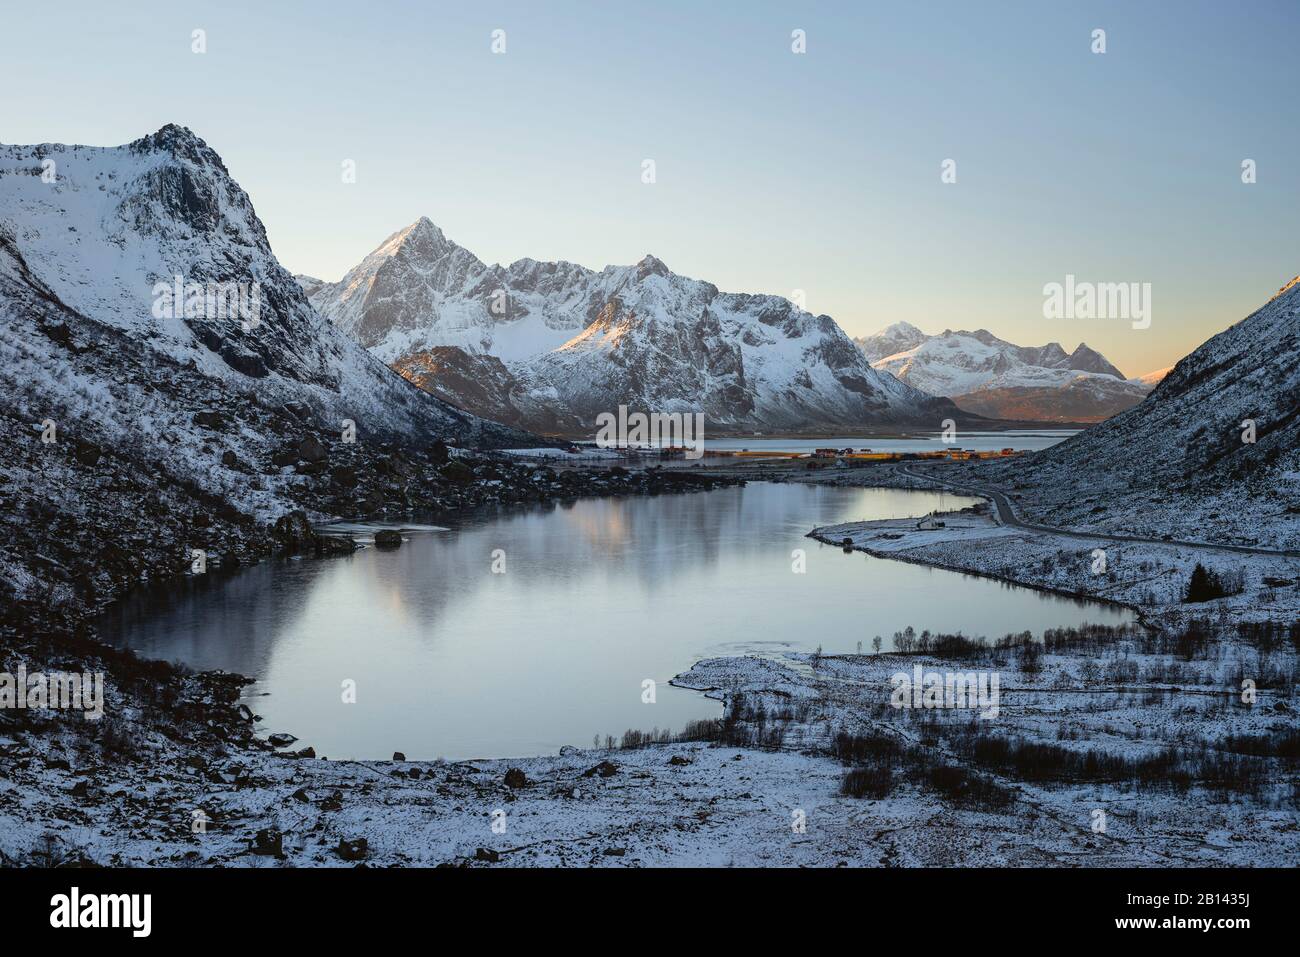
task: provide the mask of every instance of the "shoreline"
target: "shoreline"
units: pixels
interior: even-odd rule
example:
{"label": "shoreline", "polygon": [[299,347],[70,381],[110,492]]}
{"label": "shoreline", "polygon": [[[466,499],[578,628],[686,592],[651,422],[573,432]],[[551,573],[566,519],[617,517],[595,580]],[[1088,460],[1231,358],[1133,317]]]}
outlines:
{"label": "shoreline", "polygon": [[[1147,610],[1136,604],[1101,596],[1095,593],[1028,581],[956,564],[923,557],[894,553],[856,544],[845,546],[842,540],[833,539],[826,530],[844,526],[824,526],[815,528],[806,535],[822,544],[851,551],[858,551],[876,558],[913,564],[921,567],[934,568],[1002,583],[1080,601],[1106,604],[1132,612],[1143,627],[1150,629],[1159,628],[1158,624],[1149,620]],[[972,497],[981,497],[970,492]],[[883,488],[887,486],[866,486]]]}
{"label": "shoreline", "polygon": [[[125,654],[144,678],[111,690],[118,703],[142,711],[130,733],[97,734],[57,716],[35,735],[0,725],[0,750],[16,771],[0,782],[1,862],[36,864],[39,846],[64,847],[64,862],[152,865],[441,866],[655,866],[659,865],[868,866],[971,864],[1067,866],[1085,854],[1091,863],[1161,866],[1300,863],[1300,835],[1279,826],[1294,814],[1241,800],[1227,806],[1145,793],[1138,807],[1129,786],[1105,782],[1034,784],[973,764],[958,754],[963,733],[950,714],[926,713],[958,741],[920,754],[915,743],[930,733],[915,713],[888,710],[888,674],[905,666],[952,667],[945,659],[917,653],[825,656],[790,653],[701,659],[669,682],[723,703],[724,718],[695,733],[703,737],[633,748],[565,749],[552,756],[447,762],[326,761],[309,748],[276,752],[234,708],[245,678],[211,673],[185,676]],[[1084,743],[1112,738],[1115,727],[1133,729],[1107,745],[1138,762],[1153,744],[1140,729],[1153,723],[1177,741],[1188,726],[1210,736],[1222,735],[1224,687],[1204,696],[1190,683],[1123,681],[1093,687],[1082,675],[1112,653],[1103,650],[1044,654],[1041,673],[1021,671],[1006,690],[1005,712],[1012,732],[1053,743],[1064,727],[1078,727]],[[1169,655],[1148,653],[1184,621],[1180,614],[1148,620],[1148,608],[1091,591],[1005,576],[969,557],[960,565],[935,542],[923,548],[871,548],[865,536],[890,527],[889,521],[814,528],[807,536],[837,547],[850,536],[857,551],[1133,609],[1147,638],[1119,636],[1132,658],[1163,675]],[[841,793],[852,764],[837,755],[836,729],[902,742],[908,756],[893,770],[889,796],[866,800]],[[1076,821],[1080,788],[1114,811],[1114,828],[1126,828],[1125,815],[1155,808],[1163,823],[1110,841],[1089,831],[1086,814]],[[1295,724],[1277,690],[1262,687],[1260,705],[1226,722],[1226,727],[1259,735],[1278,722]],[[1152,695],[1172,701],[1204,698],[1217,710],[1169,722],[1165,705],[1136,703]],[[1240,642],[1217,639],[1210,669],[1230,670],[1231,657],[1249,654]],[[1219,849],[1185,834],[1216,827],[1241,836]],[[149,705],[151,682],[175,696],[176,719]],[[953,773],[984,798],[942,790]],[[1022,652],[979,651],[1004,669]],[[868,832],[855,822],[866,812],[883,827]],[[1098,699],[1113,704],[1092,732]],[[1293,767],[1271,783],[1299,786]],[[207,821],[203,834],[190,830],[196,809]],[[128,752],[110,758],[108,746],[121,737]],[[806,815],[806,831],[791,829],[795,812]],[[992,832],[1001,836],[997,848],[983,843]]]}

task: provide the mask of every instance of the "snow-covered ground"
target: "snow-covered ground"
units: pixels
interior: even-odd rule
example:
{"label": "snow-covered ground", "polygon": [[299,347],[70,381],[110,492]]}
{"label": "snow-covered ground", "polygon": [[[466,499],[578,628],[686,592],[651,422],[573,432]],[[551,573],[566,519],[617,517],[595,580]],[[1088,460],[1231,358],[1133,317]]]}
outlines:
{"label": "snow-covered ground", "polygon": [[[957,655],[926,645],[907,653],[830,657],[796,654],[705,659],[673,682],[720,699],[726,707],[724,722],[643,747],[565,748],[558,756],[466,762],[330,761],[309,751],[278,752],[250,737],[254,727],[233,717],[238,682],[207,676],[179,679],[179,693],[123,694],[110,684],[110,726],[97,729],[75,715],[34,728],[0,727],[0,852],[9,861],[77,860],[102,864],[302,866],[395,865],[516,866],[1294,866],[1300,863],[1294,638],[1270,643],[1242,633],[1237,622],[1296,622],[1296,562],[1274,556],[1213,555],[1172,546],[1106,544],[1106,572],[1098,573],[1090,543],[1001,526],[981,507],[936,517],[943,527],[922,529],[916,519],[853,523],[816,530],[819,539],[886,555],[1134,605],[1145,625],[1056,636],[1038,655],[996,639]],[[971,709],[895,707],[896,676],[921,673],[997,675],[996,714]],[[1190,567],[1196,561],[1244,575],[1242,594],[1193,606],[1180,601]],[[849,773],[868,774],[876,784],[861,797],[845,793]],[[1017,765],[997,749],[1005,745],[1036,756]],[[1253,701],[1242,701],[1246,679],[1255,684]]]}
{"label": "snow-covered ground", "polygon": [[[975,732],[1078,750],[1097,748],[1136,761],[1180,747],[1194,769],[1198,755],[1228,734],[1259,736],[1294,723],[1270,690],[1249,710],[1204,690],[1166,681],[1167,656],[1142,654],[1132,639],[1101,654],[1046,654],[1034,674],[1020,670],[1015,653],[959,663],[921,656],[727,658],[702,661],[675,682],[723,697],[738,717],[733,734],[766,736],[764,747],[695,741],[631,749],[567,750],[555,757],[467,762],[339,761],[234,748],[199,751],[144,724],[136,728],[132,754],[108,756],[89,745],[76,717],[55,733],[3,735],[0,749],[13,771],[0,779],[0,849],[6,860],[31,863],[45,854],[103,864],[302,866],[394,865],[543,866],[1091,866],[1294,865],[1300,862],[1300,835],[1294,811],[1295,766],[1261,758],[1268,777],[1256,795],[1099,776],[1028,781],[963,756]],[[997,669],[1002,676],[999,716],[984,722],[965,712],[892,708],[892,674],[927,669]],[[839,732],[898,743],[886,796],[859,798],[841,793],[847,766],[833,754]],[[936,770],[965,766],[982,790],[953,789]],[[1230,651],[1210,667],[1231,670]]]}

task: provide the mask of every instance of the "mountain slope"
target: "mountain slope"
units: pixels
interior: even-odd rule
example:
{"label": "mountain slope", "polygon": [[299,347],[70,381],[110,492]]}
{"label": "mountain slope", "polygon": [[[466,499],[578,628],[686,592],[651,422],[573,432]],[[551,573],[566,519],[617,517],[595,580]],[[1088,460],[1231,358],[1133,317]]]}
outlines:
{"label": "mountain slope", "polygon": [[1144,383],[1129,380],[1100,354],[1081,343],[1071,354],[1054,342],[1041,347],[1017,346],[981,329],[973,332],[947,330],[937,335],[928,335],[908,323],[895,323],[875,335],[854,340],[875,369],[888,372],[907,383],[930,394],[948,396],[963,410],[990,417],[1047,421],[1097,421],[1139,403],[1148,390]]}
{"label": "mountain slope", "polygon": [[[1140,404],[1022,462],[980,466],[979,472],[1002,481],[1032,517],[1053,524],[1135,534],[1300,549],[1300,285],[1292,285],[1255,312],[1202,345],[1178,363]],[[1245,420],[1254,421],[1255,442],[1243,442]]]}
{"label": "mountain slope", "polygon": [[[594,271],[571,263],[521,260],[507,267],[485,264],[424,218],[391,236],[339,282],[313,288],[311,300],[323,316],[419,384],[451,402],[538,430],[580,432],[592,429],[596,415],[624,405],[646,411],[703,412],[709,429],[791,429],[909,424],[933,427],[959,412],[954,407],[873,370],[832,319],[803,312],[781,297],[722,293],[710,283],[679,276],[652,255],[634,265]],[[490,396],[473,385],[485,373],[495,385]]]}
{"label": "mountain slope", "polygon": [[[170,125],[125,147],[105,148],[54,145],[0,148],[0,239],[12,298],[57,301],[87,323],[109,327],[148,344],[151,351],[196,369],[226,390],[255,392],[260,401],[304,401],[333,429],[342,418],[352,418],[360,429],[395,435],[443,435],[469,441],[493,441],[495,427],[411,390],[315,314],[295,280],[277,263],[247,195],[233,182],[217,154],[186,129]],[[199,308],[161,317],[156,283],[171,286],[177,276],[187,283],[258,286],[261,309],[255,326]],[[54,160],[58,180],[46,184],[38,174],[43,158]]]}
{"label": "mountain slope", "polygon": [[[297,507],[356,515],[387,507],[407,497],[399,482],[365,467],[377,455],[420,453],[439,438],[467,444],[535,444],[536,438],[457,410],[411,386],[313,311],[295,280],[277,263],[248,197],[230,177],[217,154],[185,128],[171,126],[115,149],[54,145],[0,147],[0,443],[0,602],[7,612],[20,602],[93,604],[93,595],[117,591],[150,569],[185,570],[191,547],[229,558],[251,554],[270,521]],[[256,288],[258,309],[241,317],[214,307],[206,283]],[[166,300],[178,277],[200,290],[174,310]],[[356,442],[344,438],[345,419],[355,424]],[[370,505],[355,505],[363,489],[373,493]]]}

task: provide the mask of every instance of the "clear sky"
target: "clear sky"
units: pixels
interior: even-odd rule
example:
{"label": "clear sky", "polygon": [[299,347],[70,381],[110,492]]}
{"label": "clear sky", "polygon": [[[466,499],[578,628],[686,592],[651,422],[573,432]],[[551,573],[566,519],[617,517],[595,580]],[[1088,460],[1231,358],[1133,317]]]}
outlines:
{"label": "clear sky", "polygon": [[[712,281],[724,290],[806,295],[807,309],[831,314],[853,336],[905,319],[928,332],[983,327],[1021,344],[1088,342],[1132,376],[1165,366],[1255,308],[1300,269],[1299,2],[839,2],[330,2],[6,3],[0,37],[7,92],[0,100],[0,142],[119,144],[176,121],[212,144],[251,197],[283,265],[336,280],[390,233],[425,214],[486,262],[560,258],[592,266],[632,263],[651,251],[679,273]],[[1044,319],[1043,286],[1068,274],[1090,281],[1152,283],[1152,323],[1146,330],[1117,319]],[[957,183],[940,182],[941,162],[956,159]],[[1242,160],[1257,161],[1257,183],[1241,183]],[[192,53],[192,30],[206,30],[207,53]],[[641,183],[642,160],[655,160],[657,182]],[[807,53],[791,52],[794,29],[806,30]],[[1091,52],[1095,28],[1106,30],[1106,53]],[[356,183],[342,183],[343,160],[356,161]],[[495,29],[505,30],[506,54],[490,50]]]}

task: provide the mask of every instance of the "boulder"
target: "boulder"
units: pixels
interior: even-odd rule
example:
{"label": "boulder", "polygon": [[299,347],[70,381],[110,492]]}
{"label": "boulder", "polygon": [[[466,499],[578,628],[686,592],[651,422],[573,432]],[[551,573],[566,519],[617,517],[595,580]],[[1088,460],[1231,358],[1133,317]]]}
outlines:
{"label": "boulder", "polygon": [[330,480],[332,485],[340,489],[347,490],[355,488],[358,482],[358,478],[355,469],[349,466],[338,466],[333,469],[330,474]]}
{"label": "boulder", "polygon": [[400,548],[402,544],[402,537],[400,533],[394,530],[389,529],[385,529],[377,532],[375,536],[375,543],[377,548],[384,549],[393,549]]}
{"label": "boulder", "polygon": [[521,769],[515,768],[510,768],[506,773],[504,779],[505,786],[515,789],[526,787],[529,783],[525,773]]}
{"label": "boulder", "polygon": [[440,468],[440,474],[449,481],[458,484],[467,484],[473,481],[474,473],[469,467],[458,461],[451,461]]}
{"label": "boulder", "polygon": [[308,520],[305,511],[295,510],[277,520],[272,531],[272,537],[286,550],[294,553],[306,551],[314,551],[317,537]]}
{"label": "boulder", "polygon": [[222,429],[225,424],[225,420],[221,413],[213,411],[203,411],[196,413],[193,417],[194,424],[205,428],[217,430]]}
{"label": "boulder", "polygon": [[326,447],[315,436],[308,436],[299,443],[297,450],[298,457],[305,462],[314,463],[324,461],[328,454]]}
{"label": "boulder", "polygon": [[282,838],[281,832],[275,828],[265,828],[258,831],[254,838],[250,849],[253,854],[268,856],[283,857]]}
{"label": "boulder", "polygon": [[335,850],[339,857],[346,861],[363,861],[368,854],[368,841],[364,838],[358,838],[351,840],[341,838]]}
{"label": "boulder", "polygon": [[95,445],[84,440],[79,439],[75,441],[74,452],[74,456],[81,465],[91,467],[97,465],[101,456],[101,450]]}

